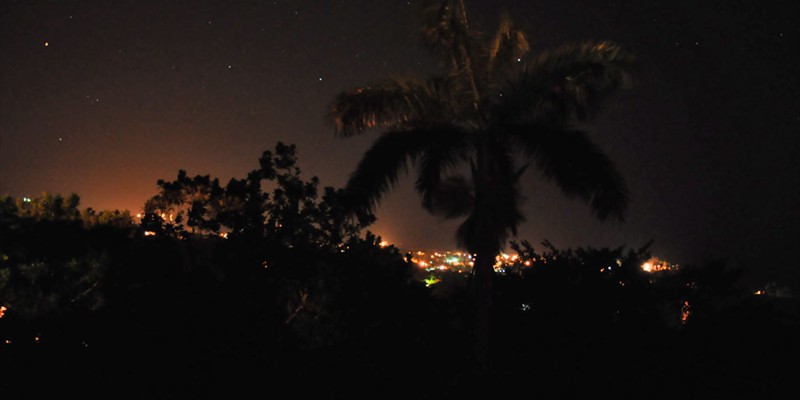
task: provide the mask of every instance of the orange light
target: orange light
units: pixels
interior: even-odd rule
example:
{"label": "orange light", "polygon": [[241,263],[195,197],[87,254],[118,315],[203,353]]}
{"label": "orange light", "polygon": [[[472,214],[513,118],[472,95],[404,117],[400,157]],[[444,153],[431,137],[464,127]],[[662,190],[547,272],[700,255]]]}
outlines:
{"label": "orange light", "polygon": [[646,272],[654,272],[671,270],[677,268],[677,266],[669,263],[665,261],[659,259],[655,257],[652,257],[641,265],[642,270]]}
{"label": "orange light", "polygon": [[681,308],[681,323],[684,324],[687,322],[691,314],[691,309],[690,305],[688,301],[684,301],[684,302]]}

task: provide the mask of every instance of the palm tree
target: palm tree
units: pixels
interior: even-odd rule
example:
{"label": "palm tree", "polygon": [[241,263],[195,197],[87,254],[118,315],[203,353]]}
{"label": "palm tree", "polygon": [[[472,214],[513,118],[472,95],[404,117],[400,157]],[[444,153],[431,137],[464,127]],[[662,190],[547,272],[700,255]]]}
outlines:
{"label": "palm tree", "polygon": [[578,125],[585,125],[598,110],[601,103],[628,83],[627,67],[633,59],[617,45],[609,42],[581,43],[531,55],[526,35],[514,25],[507,15],[502,16],[497,32],[486,40],[470,28],[463,0],[442,0],[427,8],[423,15],[423,34],[434,53],[440,57],[443,73],[434,76],[394,78],[339,94],[331,104],[328,117],[337,135],[347,137],[382,127],[383,133],[366,152],[349,178],[346,188],[351,197],[354,216],[370,218],[383,196],[397,183],[398,175],[412,165],[417,169],[416,188],[426,211],[448,218],[465,217],[456,234],[458,246],[476,255],[472,273],[475,305],[475,360],[479,372],[488,372],[489,323],[495,258],[523,220],[520,208],[520,178],[529,165],[533,164],[568,196],[586,201],[599,219],[621,219],[628,204],[627,189],[614,164]]}

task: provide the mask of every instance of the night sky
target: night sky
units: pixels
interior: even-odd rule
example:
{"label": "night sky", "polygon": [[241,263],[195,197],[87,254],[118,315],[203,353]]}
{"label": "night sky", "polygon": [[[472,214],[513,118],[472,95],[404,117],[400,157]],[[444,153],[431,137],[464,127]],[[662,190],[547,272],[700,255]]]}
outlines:
{"label": "night sky", "polygon": [[[1,1],[0,6],[0,194],[35,196],[44,192],[81,195],[81,207],[138,211],[155,192],[157,179],[174,179],[178,170],[220,178],[223,184],[256,168],[261,151],[273,149],[278,140],[297,145],[303,177],[319,176],[322,185],[341,187],[378,132],[338,139],[323,118],[335,94],[393,75],[423,75],[435,70],[435,61],[421,46],[416,23],[419,1]],[[800,15],[793,1],[698,0],[648,1],[595,1],[563,0],[507,1],[467,1],[473,26],[491,34],[503,8],[527,31],[534,51],[587,39],[616,41],[637,56],[634,87],[614,98],[590,130],[599,145],[610,155],[627,181],[633,199],[624,223],[596,222],[586,204],[566,199],[556,187],[529,170],[524,191],[527,218],[518,235],[535,245],[547,238],[557,247],[638,247],[653,239],[652,254],[673,263],[700,263],[716,257],[749,269],[756,280],[798,281],[800,232],[800,56]],[[378,223],[370,229],[402,249],[454,249],[455,220],[443,222],[423,212],[410,177],[400,181],[378,210]]]}

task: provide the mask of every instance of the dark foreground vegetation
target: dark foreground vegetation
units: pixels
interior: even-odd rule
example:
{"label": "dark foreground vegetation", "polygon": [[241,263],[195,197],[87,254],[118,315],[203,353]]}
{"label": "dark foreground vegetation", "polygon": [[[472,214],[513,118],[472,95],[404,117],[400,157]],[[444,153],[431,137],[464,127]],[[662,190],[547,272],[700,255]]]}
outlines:
{"label": "dark foreground vegetation", "polygon": [[[3,198],[0,221],[0,391],[3,399],[65,397],[131,399],[292,397],[297,398],[465,398],[485,393],[496,399],[506,395],[571,397],[606,394],[624,398],[721,398],[725,396],[771,398],[791,389],[800,351],[797,299],[786,295],[757,295],[741,285],[736,271],[718,263],[649,273],[639,267],[649,258],[648,249],[556,249],[546,243],[535,249],[525,241],[511,243],[519,258],[495,274],[491,335],[491,371],[488,376],[472,376],[469,367],[472,308],[468,274],[423,271],[396,247],[380,245],[380,239],[342,216],[340,192],[301,179],[293,147],[279,144],[273,152],[265,152],[256,171],[223,187],[208,177],[188,177],[182,171],[174,182],[159,181],[159,193],[150,200],[139,223],[126,212],[78,210],[78,197],[45,196],[34,199]],[[424,280],[433,272],[441,281],[428,287]]]}

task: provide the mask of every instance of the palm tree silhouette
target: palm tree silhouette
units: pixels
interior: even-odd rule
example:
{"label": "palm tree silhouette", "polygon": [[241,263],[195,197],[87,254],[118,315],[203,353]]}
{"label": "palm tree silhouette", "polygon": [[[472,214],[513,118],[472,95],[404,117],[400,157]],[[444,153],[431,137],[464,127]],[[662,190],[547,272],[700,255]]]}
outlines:
{"label": "palm tree silhouette", "polygon": [[472,273],[475,305],[475,360],[479,373],[487,371],[490,314],[495,257],[524,218],[520,209],[520,177],[531,163],[568,196],[586,201],[599,219],[622,219],[628,203],[627,189],[614,164],[578,125],[584,124],[596,114],[602,102],[629,82],[627,69],[633,58],[617,45],[609,42],[581,43],[531,55],[526,35],[514,26],[507,14],[501,17],[498,30],[493,37],[483,38],[470,28],[463,0],[443,0],[429,6],[423,14],[422,30],[427,44],[440,57],[443,73],[423,78],[398,77],[338,94],[330,106],[328,118],[338,136],[347,137],[365,132],[371,128],[383,128],[383,133],[364,154],[346,185],[355,215],[362,219],[371,217],[380,200],[397,183],[398,175],[412,164],[417,170],[416,187],[426,211],[448,218],[466,217],[456,233],[458,246],[476,255]]}

